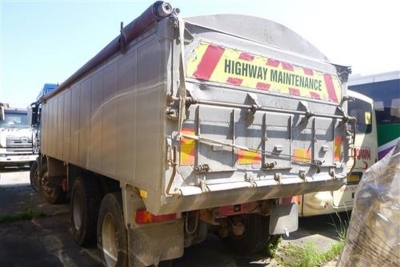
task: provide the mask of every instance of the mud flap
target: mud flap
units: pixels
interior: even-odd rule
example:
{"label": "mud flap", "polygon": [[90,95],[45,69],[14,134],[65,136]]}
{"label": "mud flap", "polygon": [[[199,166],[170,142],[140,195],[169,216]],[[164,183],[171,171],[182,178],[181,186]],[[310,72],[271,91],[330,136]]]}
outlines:
{"label": "mud flap", "polygon": [[183,225],[182,220],[178,220],[171,222],[162,224],[156,223],[147,225],[143,227],[131,229],[128,230],[129,256],[129,266],[143,266],[158,265],[159,261],[163,261],[178,258],[183,255],[184,246]]}
{"label": "mud flap", "polygon": [[291,232],[298,230],[298,203],[287,203],[278,205],[273,209],[270,217],[269,232],[270,235],[278,235],[283,234],[287,235]]}

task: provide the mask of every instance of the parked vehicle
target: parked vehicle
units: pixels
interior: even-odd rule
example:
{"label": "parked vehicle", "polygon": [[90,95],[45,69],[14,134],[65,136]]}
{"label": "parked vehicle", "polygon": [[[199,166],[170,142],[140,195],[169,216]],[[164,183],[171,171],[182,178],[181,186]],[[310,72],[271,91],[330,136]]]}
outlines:
{"label": "parked vehicle", "polygon": [[28,166],[34,162],[37,156],[32,150],[32,128],[28,121],[27,108],[12,108],[6,103],[0,103],[0,169],[9,166],[20,166],[18,167]]}
{"label": "parked vehicle", "polygon": [[352,76],[349,82],[349,88],[354,91],[358,92],[367,96],[374,100],[375,110],[377,120],[378,138],[378,156],[381,160],[387,153],[393,149],[400,139],[400,70],[389,72],[358,76]]}
{"label": "parked vehicle", "polygon": [[283,203],[283,197],[342,188],[346,181],[350,134],[345,127],[350,118],[347,114],[347,78],[350,71],[347,67],[333,64],[317,49],[297,34],[280,24],[264,19],[241,15],[216,15],[182,18],[170,4],[158,1],[149,7],[144,13],[121,30],[121,34],[50,94],[42,97],[40,108],[33,106],[34,117],[40,118],[41,135],[38,167],[46,187],[54,189],[51,201],[56,202],[66,196],[70,198],[73,239],[80,245],[85,246],[96,240],[105,266],[142,266],[157,265],[182,256],[184,248],[203,241],[209,233],[216,233],[236,251],[244,254],[260,251],[276,236],[298,230],[297,203]]}
{"label": "parked vehicle", "polygon": [[352,211],[354,204],[354,197],[356,189],[364,172],[378,160],[377,129],[374,108],[374,104],[372,99],[366,96],[350,90],[348,90],[348,97],[354,98],[348,104],[348,114],[356,119],[354,122],[348,124],[349,131],[353,132],[355,137],[350,146],[350,159],[348,162],[348,176],[347,183],[337,190],[333,191],[326,191],[316,192],[298,196],[295,199],[299,205],[299,215],[304,217]]}
{"label": "parked vehicle", "polygon": [[55,90],[59,85],[60,84],[50,83],[46,83],[40,91],[38,95],[36,100],[39,101],[40,101],[41,98],[45,95],[49,94]]}

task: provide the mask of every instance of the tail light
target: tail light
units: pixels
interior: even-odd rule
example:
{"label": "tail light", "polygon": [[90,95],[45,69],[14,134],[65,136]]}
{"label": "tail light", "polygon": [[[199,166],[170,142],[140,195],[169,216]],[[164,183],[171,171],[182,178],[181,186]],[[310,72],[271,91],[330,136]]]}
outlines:
{"label": "tail light", "polygon": [[154,215],[149,212],[145,210],[137,210],[136,213],[135,218],[137,223],[140,224],[153,223],[162,222],[166,221],[175,220],[177,217],[176,213],[161,215]]}

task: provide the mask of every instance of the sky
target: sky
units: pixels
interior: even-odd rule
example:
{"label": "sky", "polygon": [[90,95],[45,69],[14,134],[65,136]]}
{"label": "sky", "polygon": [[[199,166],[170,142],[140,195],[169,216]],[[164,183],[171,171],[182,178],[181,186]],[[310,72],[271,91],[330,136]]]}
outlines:
{"label": "sky", "polygon": [[[0,102],[8,103],[13,107],[26,107],[35,100],[45,83],[62,83],[96,54],[118,35],[121,21],[126,26],[155,1],[135,0],[94,0],[72,1],[58,0],[36,1],[0,0]],[[330,61],[338,64],[351,66],[353,75],[365,75],[400,70],[400,39],[397,34],[400,23],[397,0],[364,1],[360,0],[232,0],[170,0],[169,3],[175,8],[179,8],[182,17],[222,13],[235,13],[261,17],[278,22],[298,33],[325,54]]]}

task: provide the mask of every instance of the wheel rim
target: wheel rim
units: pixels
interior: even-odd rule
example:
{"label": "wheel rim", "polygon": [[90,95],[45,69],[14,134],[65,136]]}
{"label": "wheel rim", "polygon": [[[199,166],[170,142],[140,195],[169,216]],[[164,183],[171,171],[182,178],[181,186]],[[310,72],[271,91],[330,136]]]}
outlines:
{"label": "wheel rim", "polygon": [[76,230],[80,230],[82,226],[82,225],[83,217],[82,219],[83,213],[82,211],[83,207],[82,202],[82,198],[81,194],[77,193],[74,195],[73,204],[73,218],[74,226]]}
{"label": "wheel rim", "polygon": [[48,171],[47,171],[43,174],[42,181],[42,188],[44,192],[42,192],[46,195],[51,195],[51,190],[48,185],[49,180],[48,179]]}
{"label": "wheel rim", "polygon": [[102,225],[102,248],[106,265],[109,267],[115,267],[118,259],[118,249],[116,239],[116,232],[115,221],[114,217],[110,214],[106,214],[103,220]]}
{"label": "wheel rim", "polygon": [[49,187],[49,178],[48,171],[47,171],[43,174],[42,181],[41,186],[42,184],[43,194],[47,197],[52,197],[55,193],[55,191],[56,189]]}
{"label": "wheel rim", "polygon": [[39,168],[37,167],[34,172],[33,179],[33,181],[32,182],[34,187],[36,191],[40,191],[40,175]]}

